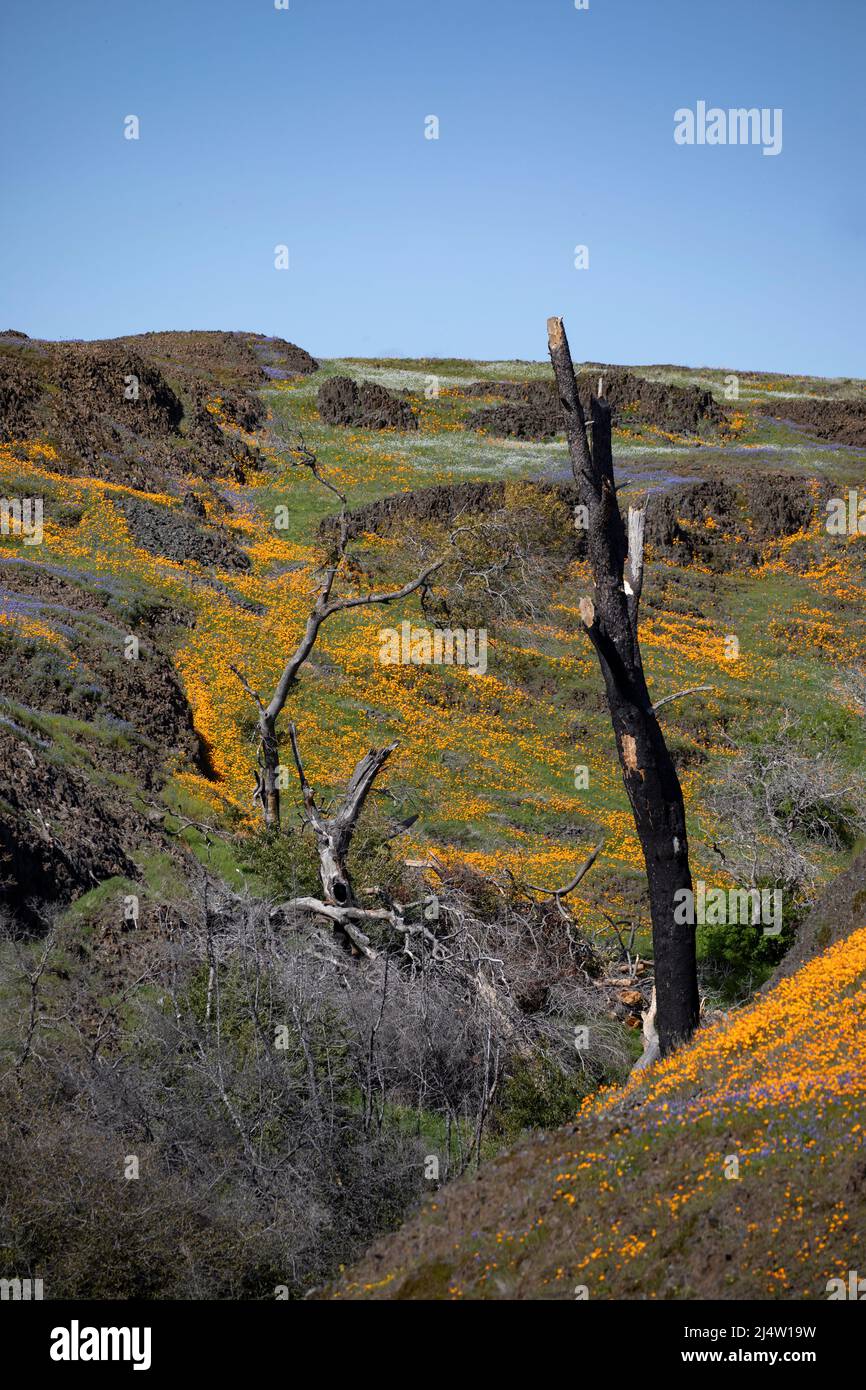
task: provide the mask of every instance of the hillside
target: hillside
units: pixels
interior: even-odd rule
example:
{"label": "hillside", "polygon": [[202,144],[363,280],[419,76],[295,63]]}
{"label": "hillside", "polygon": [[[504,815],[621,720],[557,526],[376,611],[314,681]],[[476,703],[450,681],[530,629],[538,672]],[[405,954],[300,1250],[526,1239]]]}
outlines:
{"label": "hillside", "polygon": [[[286,450],[299,430],[358,515],[358,559],[372,580],[407,572],[420,523],[433,543],[460,510],[471,517],[504,500],[524,518],[540,505],[535,480],[544,479],[547,534],[558,539],[522,611],[508,612],[474,592],[458,617],[489,632],[489,672],[482,682],[459,670],[384,667],[377,661],[382,614],[358,609],[327,628],[293,705],[315,782],[334,787],[368,741],[397,737],[401,746],[393,767],[420,818],[412,848],[494,871],[508,865],[555,882],[575,863],[575,840],[605,839],[606,888],[626,902],[639,887],[639,853],[612,749],[597,673],[576,613],[583,566],[566,510],[571,506],[564,442],[506,438],[462,426],[484,399],[474,382],[489,381],[492,410],[505,375],[546,389],[550,371],[541,364],[403,363],[316,363],[299,349],[242,334],[155,334],[105,345],[54,347],[10,336],[0,339],[0,403],[6,432],[0,455],[5,494],[45,497],[44,541],[37,548],[3,536],[5,697],[37,737],[71,739],[79,771],[100,801],[107,739],[121,756],[172,767],[169,799],[193,818],[214,814],[248,824],[254,761],[247,696],[227,668],[240,664],[255,688],[271,689],[289,636],[303,624],[314,581],[319,525],[335,508]],[[625,497],[649,490],[651,551],[642,639],[654,694],[707,685],[711,690],[671,707],[665,721],[693,810],[744,728],[789,709],[809,726],[830,731],[846,763],[863,764],[863,723],[831,680],[864,654],[864,544],[860,535],[826,536],[823,501],[859,479],[866,449],[816,439],[785,420],[786,402],[816,395],[839,431],[862,403],[862,386],[741,374],[736,409],[724,404],[725,373],[646,367],[644,380],[718,398],[708,432],[679,435],[623,406],[614,443]],[[324,379],[348,373],[405,394],[419,428],[405,432],[327,426],[319,418],[315,397]],[[131,693],[121,657],[123,637],[134,630],[170,696]],[[700,872],[710,882],[719,864],[701,848],[713,835],[692,824]],[[117,871],[130,838],[118,826],[118,843],[105,849],[104,871]],[[133,372],[142,382],[139,402],[123,400],[123,381]],[[592,786],[575,794],[574,765],[588,764]],[[670,420],[663,392],[648,413]],[[389,621],[419,616],[410,599]],[[387,520],[364,510],[388,497]],[[528,533],[533,562],[549,547]],[[21,651],[31,656],[29,682],[16,659]]]}
{"label": "hillside", "polygon": [[[866,1223],[866,925],[859,926],[750,1004],[703,1031],[691,1045],[622,1086],[586,1100],[575,1124],[527,1143],[438,1195],[396,1236],[381,1243],[330,1292],[330,1297],[360,1299],[826,1299],[829,1281],[862,1266]],[[866,858],[858,859],[841,906],[864,922]],[[834,884],[821,910],[840,907]]]}
{"label": "hillside", "polygon": [[[853,1259],[845,1211],[858,1209],[855,1004],[863,971],[862,888],[851,858],[865,830],[866,535],[854,527],[827,529],[827,502],[849,498],[864,476],[864,383],[678,367],[584,363],[576,372],[584,396],[603,378],[614,412],[614,453],[624,501],[650,496],[640,644],[660,718],[685,792],[693,875],[711,888],[750,882],[783,894],[778,930],[697,928],[705,1029],[692,1047],[650,1074],[628,1081],[653,983],[646,882],[596,663],[578,612],[589,568],[547,363],[317,359],[286,339],[241,332],[153,333],[95,343],[53,343],[0,333],[0,913],[0,1206],[0,1266],[42,1271],[64,1296],[260,1298],[322,1286],[481,1156],[481,1168],[354,1273],[340,1292],[448,1296],[568,1291],[569,1282],[663,1297],[722,1287],[768,1296],[817,1288],[829,1261]],[[317,891],[317,867],[288,738],[289,720],[320,804],[336,803],[366,750],[397,745],[365,810],[351,862],[359,897],[386,916],[395,900],[414,908],[410,933],[396,942],[383,924],[366,959],[286,899]],[[254,692],[268,697],[303,630],[338,537],[336,490],[347,498],[348,555],[337,582],[348,597],[399,588],[435,557],[448,556],[431,585],[383,608],[351,606],[324,625],[280,719],[282,833],[262,828]],[[483,635],[485,666],[382,659],[384,638],[407,625]],[[825,883],[837,881],[851,909],[806,915]],[[600,1190],[618,1204],[614,1234],[591,1237]],[[730,1235],[730,1270],[719,1278],[703,1228]],[[577,893],[552,898],[594,847],[600,851]],[[740,1179],[720,1176],[727,1154],[741,1154]]]}

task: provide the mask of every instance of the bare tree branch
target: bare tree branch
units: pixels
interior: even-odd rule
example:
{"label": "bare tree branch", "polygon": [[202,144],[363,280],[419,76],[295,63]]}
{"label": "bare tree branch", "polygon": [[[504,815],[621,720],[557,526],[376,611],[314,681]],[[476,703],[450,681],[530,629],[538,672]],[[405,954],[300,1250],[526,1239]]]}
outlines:
{"label": "bare tree branch", "polygon": [[280,802],[278,781],[279,751],[276,723],[300,670],[312,652],[323,624],[335,614],[361,606],[386,605],[411,596],[416,591],[425,589],[433,575],[443,566],[446,557],[442,556],[429,564],[414,578],[399,588],[334,599],[332,595],[335,583],[346,554],[349,539],[348,506],[345,495],[321,473],[316,453],[307,446],[301,435],[291,451],[299,465],[306,467],[320,484],[340,500],[339,534],[332,558],[325,569],[320,586],[301,638],[285,665],[267,706],[236,666],[229,667],[256,704],[259,712],[260,767],[253,799],[261,803],[267,826],[278,827],[280,822]]}
{"label": "bare tree branch", "polygon": [[306,817],[316,836],[325,903],[340,908],[354,909],[355,898],[347,864],[348,853],[364,804],[376,778],[398,745],[394,743],[381,749],[371,749],[358,763],[350,779],[341,805],[333,816],[327,817],[322,813],[306,776],[300,754],[295,726],[290,724],[290,740],[301,788]]}
{"label": "bare tree branch", "polygon": [[695,693],[712,691],[715,688],[707,684],[699,686],[687,688],[669,695],[657,702],[652,706],[654,713],[669,703]]}
{"label": "bare tree branch", "polygon": [[648,496],[642,508],[630,507],[628,513],[628,549],[625,584],[629,614],[635,633],[637,632],[639,606],[643,583],[644,563],[644,535],[648,501]]}
{"label": "bare tree branch", "polygon": [[558,889],[548,889],[538,885],[526,883],[525,888],[559,899],[563,898],[574,891],[595,862],[603,847],[603,842],[600,842],[590,853],[569,883]]}

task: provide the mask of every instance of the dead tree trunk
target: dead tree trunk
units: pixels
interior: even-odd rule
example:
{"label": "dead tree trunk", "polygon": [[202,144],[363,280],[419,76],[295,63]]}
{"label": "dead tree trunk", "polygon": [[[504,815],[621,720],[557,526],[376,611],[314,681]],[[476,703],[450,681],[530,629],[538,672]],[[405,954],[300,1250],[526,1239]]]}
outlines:
{"label": "dead tree trunk", "polygon": [[574,476],[587,521],[588,555],[594,590],[592,598],[580,598],[580,612],[602,671],[624,781],[646,865],[651,909],[659,1039],[662,1056],[690,1037],[699,1022],[694,926],[675,923],[675,894],[692,889],[683,798],[677,774],[656,717],[644,677],[638,637],[638,610],[643,577],[643,540],[645,509],[630,508],[627,533],[616,496],[612,457],[610,408],[603,399],[591,398],[591,446],[579,397],[571,355],[561,318],[548,320],[549,348],[564,416]]}
{"label": "dead tree trunk", "polygon": [[[374,959],[377,955],[363,929],[363,925],[378,925],[403,938],[403,950],[418,965],[409,944],[411,938],[418,938],[432,959],[444,959],[444,954],[435,937],[422,922],[414,927],[405,922],[406,910],[424,906],[424,900],[404,905],[396,902],[389,908],[364,908],[357,904],[348,867],[348,855],[364,804],[376,778],[396,748],[396,742],[381,749],[371,749],[358,763],[349,782],[342,802],[335,814],[324,816],[304,771],[294,724],[290,728],[290,739],[301,788],[306,818],[316,837],[323,894],[321,899],[309,897],[296,898],[274,908],[271,913],[272,921],[296,911],[309,912],[330,921],[336,931],[343,935],[355,953]],[[410,821],[399,824],[398,834],[409,825]]]}
{"label": "dead tree trunk", "polygon": [[316,836],[324,903],[340,908],[357,906],[347,863],[348,854],[363,806],[376,778],[398,745],[394,743],[381,749],[371,749],[357,765],[349,782],[342,804],[333,816],[325,817],[318,806],[301,761],[295,727],[293,723],[290,727],[290,739],[301,788],[306,818]]}

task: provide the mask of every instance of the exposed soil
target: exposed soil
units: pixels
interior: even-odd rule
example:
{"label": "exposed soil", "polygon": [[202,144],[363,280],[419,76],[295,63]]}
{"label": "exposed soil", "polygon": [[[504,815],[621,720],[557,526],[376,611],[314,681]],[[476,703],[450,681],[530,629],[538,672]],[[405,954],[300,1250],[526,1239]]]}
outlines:
{"label": "exposed soil", "polygon": [[327,424],[380,430],[392,428],[400,430],[413,430],[418,428],[418,420],[406,399],[373,382],[365,381],[358,383],[346,376],[336,376],[325,379],[317,394],[317,404],[320,416]]}
{"label": "exposed soil", "polygon": [[858,447],[866,447],[866,400],[829,400],[802,398],[773,402],[763,402],[759,408],[761,413],[796,424],[808,433],[820,439],[835,443]]}

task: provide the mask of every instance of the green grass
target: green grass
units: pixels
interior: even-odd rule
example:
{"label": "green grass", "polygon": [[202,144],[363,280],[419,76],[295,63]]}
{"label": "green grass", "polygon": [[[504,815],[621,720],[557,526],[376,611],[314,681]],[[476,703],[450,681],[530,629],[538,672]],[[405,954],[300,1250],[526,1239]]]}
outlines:
{"label": "green grass", "polygon": [[[454,427],[474,402],[445,395],[428,401],[423,392],[431,375],[444,386],[484,379],[547,379],[548,363],[344,358],[324,362],[318,372],[285,388],[265,389],[278,463],[243,489],[240,498],[268,518],[278,504],[288,503],[291,540],[315,544],[322,519],[335,513],[335,500],[290,460],[289,446],[299,430],[318,452],[323,472],[341,464],[358,477],[348,490],[353,508],[391,493],[446,480],[492,480],[568,476],[567,450],[562,439],[545,444],[495,439]],[[555,770],[525,742],[517,754],[518,725],[506,708],[500,718],[521,768],[520,785],[507,785],[483,748],[465,761],[439,762],[419,784],[408,788],[421,815],[419,828],[432,842],[491,852],[520,849],[520,843],[579,845],[595,835],[606,817],[628,815],[597,669],[574,616],[551,612],[549,621],[563,637],[502,626],[491,649],[496,675],[533,701],[533,739],[563,756]],[[664,613],[704,615],[714,633],[734,633],[758,666],[757,677],[743,682],[720,666],[711,671],[689,654],[652,646],[644,652],[652,692],[660,697],[686,685],[712,683],[712,694],[666,708],[663,725],[676,754],[688,762],[703,758],[721,724],[736,741],[769,708],[814,716],[838,728],[839,702],[832,688],[832,654],[793,649],[781,634],[795,606],[825,608],[839,625],[839,663],[866,638],[864,619],[851,606],[817,598],[811,582],[793,575],[743,572],[710,575],[649,563],[644,595],[644,622]],[[766,380],[739,373],[747,427],[739,443],[696,448],[654,436],[615,439],[615,459],[626,502],[659,480],[781,470],[811,474],[820,466],[842,482],[857,475],[858,451],[825,449],[794,429],[753,413],[750,406],[766,393]],[[409,390],[426,426],[418,433],[344,431],[321,423],[315,408],[316,391],[326,377],[345,372]],[[398,719],[378,718],[375,698],[355,699],[345,673],[330,655],[324,636],[319,671],[305,673],[292,707],[300,722],[313,713],[326,739],[354,731],[363,739],[406,738]],[[84,721],[41,715],[23,721],[52,740],[56,756],[93,770],[93,746],[123,748],[126,736]],[[171,592],[155,590],[131,568],[114,578],[113,608],[130,629],[147,621],[166,600],[190,623],[196,604],[186,604],[170,574]],[[235,845],[188,828],[178,832],[200,860],[238,887],[247,882]],[[722,764],[713,750],[698,771],[690,799],[690,833],[697,870],[708,869],[696,805]],[[722,400],[726,371],[655,366],[642,370],[657,379],[711,387]],[[461,717],[446,672],[435,672],[420,691],[450,721]],[[493,808],[484,817],[456,817],[448,811],[448,791],[458,785],[478,792]],[[172,780],[163,792],[167,806],[192,820],[211,821],[214,813]],[[858,383],[821,383],[793,377],[784,386],[797,394],[820,388],[828,394],[857,393]],[[863,764],[863,726],[850,725],[840,751],[853,768]],[[70,562],[90,586],[101,557],[95,555]],[[590,766],[589,790],[574,791],[571,768],[580,762]],[[417,616],[417,600],[388,613],[388,625]],[[567,582],[550,599],[575,606],[580,593]],[[352,630],[353,618],[337,619],[328,630],[336,641]],[[564,669],[562,658],[585,658],[586,672]],[[125,553],[121,537],[105,542],[115,559]],[[91,641],[99,641],[99,626],[87,620],[81,625]],[[231,834],[236,818],[227,809],[218,827]],[[564,838],[569,824],[581,827],[582,842]],[[617,869],[626,891],[633,870],[621,863]],[[172,640],[183,645],[182,626]],[[123,775],[118,784],[135,789]],[[561,809],[570,796],[573,811]]]}

